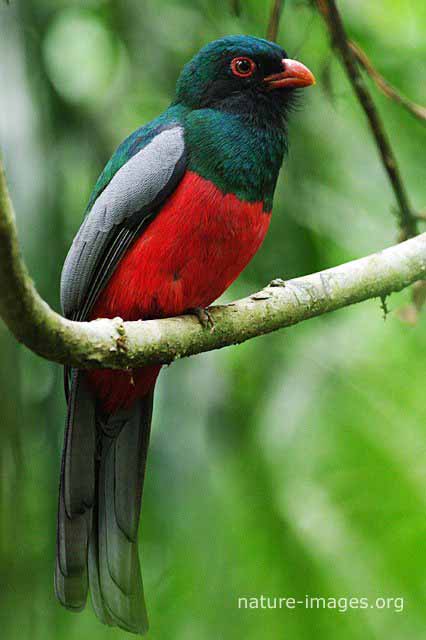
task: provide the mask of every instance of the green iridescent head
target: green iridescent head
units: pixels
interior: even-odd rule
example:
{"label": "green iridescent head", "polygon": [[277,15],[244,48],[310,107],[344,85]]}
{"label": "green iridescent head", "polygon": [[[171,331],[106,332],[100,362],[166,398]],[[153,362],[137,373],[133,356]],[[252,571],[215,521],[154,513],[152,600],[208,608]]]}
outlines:
{"label": "green iridescent head", "polygon": [[315,81],[313,74],[299,62],[289,59],[284,49],[276,43],[252,36],[238,35],[225,37],[212,42],[202,48],[184,68],[177,82],[176,101],[194,109],[211,108],[234,112],[252,112],[257,108],[266,109],[278,106],[285,107],[289,105],[296,89],[312,85]]}

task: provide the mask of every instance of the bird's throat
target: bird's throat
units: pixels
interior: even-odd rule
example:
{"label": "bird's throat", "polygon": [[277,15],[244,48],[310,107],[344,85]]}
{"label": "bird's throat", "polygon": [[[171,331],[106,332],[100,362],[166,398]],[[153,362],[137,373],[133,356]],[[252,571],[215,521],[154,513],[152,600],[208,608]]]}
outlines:
{"label": "bird's throat", "polygon": [[213,183],[224,193],[232,193],[240,199],[250,202],[264,202],[267,210],[272,208],[272,200],[278,175],[286,149],[286,135],[284,129],[271,125],[259,126],[243,115],[232,114],[212,109],[201,109],[190,113],[186,118],[185,135],[189,158],[189,168]]}

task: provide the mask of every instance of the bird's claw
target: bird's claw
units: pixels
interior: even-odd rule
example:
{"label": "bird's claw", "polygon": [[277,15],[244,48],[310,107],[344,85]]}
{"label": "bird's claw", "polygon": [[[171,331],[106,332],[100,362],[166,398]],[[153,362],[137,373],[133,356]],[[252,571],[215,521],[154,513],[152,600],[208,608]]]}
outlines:
{"label": "bird's claw", "polygon": [[189,310],[189,313],[196,316],[199,322],[204,329],[210,328],[210,331],[212,334],[215,328],[215,324],[212,316],[208,309],[209,308],[196,307]]}

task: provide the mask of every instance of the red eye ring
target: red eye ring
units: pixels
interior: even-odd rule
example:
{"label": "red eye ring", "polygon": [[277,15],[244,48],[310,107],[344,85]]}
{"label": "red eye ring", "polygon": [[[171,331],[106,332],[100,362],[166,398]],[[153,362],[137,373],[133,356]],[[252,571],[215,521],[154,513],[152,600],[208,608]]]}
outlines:
{"label": "red eye ring", "polygon": [[238,77],[245,78],[251,77],[254,73],[256,69],[256,65],[254,61],[248,57],[240,56],[241,57],[234,58],[231,62],[231,69],[233,74]]}

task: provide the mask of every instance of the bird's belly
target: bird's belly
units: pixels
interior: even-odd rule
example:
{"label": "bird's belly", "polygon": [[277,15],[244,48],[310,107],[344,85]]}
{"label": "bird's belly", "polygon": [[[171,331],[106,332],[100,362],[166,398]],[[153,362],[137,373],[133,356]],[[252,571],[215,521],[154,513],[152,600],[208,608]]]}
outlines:
{"label": "bird's belly", "polygon": [[[188,171],[178,187],[149,226],[123,257],[94,307],[91,318],[119,316],[127,320],[147,319],[178,315],[192,308],[209,306],[234,281],[257,251],[269,226],[270,214],[263,211],[263,202],[247,203],[230,194],[224,194],[211,183]],[[94,370],[87,374],[93,390],[106,412],[110,413],[129,405],[152,389],[161,367],[154,365],[133,371]]]}
{"label": "bird's belly", "polygon": [[124,256],[97,302],[92,317],[113,317],[118,315],[126,319],[146,319],[180,314],[191,308],[210,305],[237,277],[254,255],[262,243],[270,222],[270,214],[263,211],[263,202],[248,203],[231,194],[224,194],[210,182],[191,172],[187,172],[176,190],[141,237],[137,240]]}

